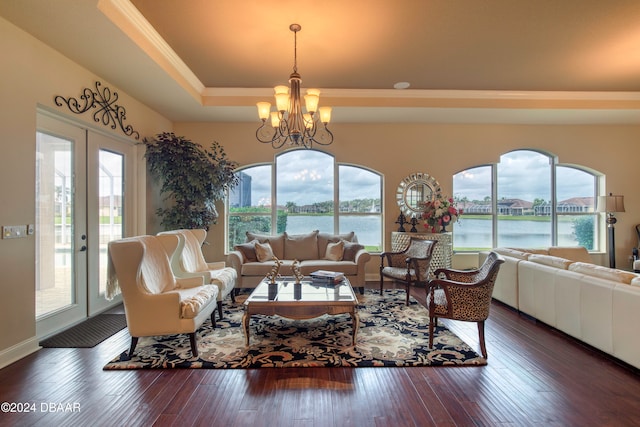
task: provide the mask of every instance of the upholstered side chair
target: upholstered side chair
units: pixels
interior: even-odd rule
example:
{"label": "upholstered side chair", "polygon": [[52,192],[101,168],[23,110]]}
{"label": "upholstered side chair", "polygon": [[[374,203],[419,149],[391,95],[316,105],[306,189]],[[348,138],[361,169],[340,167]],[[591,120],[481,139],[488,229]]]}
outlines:
{"label": "upholstered side chair", "polygon": [[198,354],[196,332],[206,319],[210,318],[215,328],[215,313],[218,291],[217,286],[205,285],[201,276],[183,279],[176,279],[171,270],[168,257],[163,245],[156,236],[140,236],[110,242],[108,246],[109,266],[109,287],[122,293],[128,329],[132,338],[128,356],[133,356],[139,337],[149,336],[189,334],[192,354],[195,358]]}
{"label": "upholstered side chair", "polygon": [[500,255],[492,251],[487,257],[480,268],[473,270],[465,271],[450,269],[436,269],[434,273],[435,278],[429,282],[427,292],[427,303],[430,318],[429,329],[429,347],[433,347],[433,334],[438,318],[445,318],[462,321],[477,322],[481,350],[483,357],[487,359],[484,330],[485,321],[489,315],[494,284],[500,267],[504,260]]}
{"label": "upholstered side chair", "polygon": [[169,235],[176,235],[179,239],[178,245],[173,254],[170,261],[172,270],[177,278],[199,277],[203,277],[206,284],[212,284],[217,286],[219,290],[218,297],[218,310],[219,320],[223,317],[222,303],[229,295],[235,304],[235,294],[234,290],[237,278],[236,270],[230,267],[226,267],[224,262],[219,262],[209,263],[205,260],[202,249],[207,233],[205,229],[181,229],[169,231],[159,233],[158,236]]}
{"label": "upholstered side chair", "polygon": [[380,267],[380,293],[382,296],[384,278],[389,278],[394,281],[404,283],[406,288],[406,305],[409,305],[410,291],[410,285],[426,285],[429,279],[428,274],[434,248],[438,241],[421,239],[412,237],[407,248],[402,251],[392,252],[382,252],[380,255],[381,260]]}

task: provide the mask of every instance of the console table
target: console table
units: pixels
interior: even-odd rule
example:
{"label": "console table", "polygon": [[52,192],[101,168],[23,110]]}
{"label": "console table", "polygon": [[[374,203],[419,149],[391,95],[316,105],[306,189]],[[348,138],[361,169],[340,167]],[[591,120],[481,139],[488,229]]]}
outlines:
{"label": "console table", "polygon": [[429,271],[431,277],[433,273],[437,268],[451,268],[452,264],[453,251],[452,232],[438,233],[423,233],[401,232],[392,232],[391,239],[392,251],[403,251],[408,245],[411,238],[415,238],[429,240],[434,240],[438,241],[434,250],[432,259]]}

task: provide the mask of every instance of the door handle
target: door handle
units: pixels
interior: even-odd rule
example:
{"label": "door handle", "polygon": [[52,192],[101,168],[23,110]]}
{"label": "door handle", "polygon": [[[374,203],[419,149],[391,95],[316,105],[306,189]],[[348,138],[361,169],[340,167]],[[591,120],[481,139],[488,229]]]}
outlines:
{"label": "door handle", "polygon": [[81,246],[80,250],[81,252],[83,251],[87,251],[87,247],[88,246],[85,245]]}

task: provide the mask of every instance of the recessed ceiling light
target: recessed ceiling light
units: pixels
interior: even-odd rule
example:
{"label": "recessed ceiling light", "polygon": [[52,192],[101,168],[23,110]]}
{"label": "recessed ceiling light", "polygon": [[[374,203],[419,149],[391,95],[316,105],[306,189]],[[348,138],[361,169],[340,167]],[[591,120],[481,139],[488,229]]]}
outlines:
{"label": "recessed ceiling light", "polygon": [[410,83],[408,82],[396,82],[393,87],[396,89],[407,89],[410,85]]}

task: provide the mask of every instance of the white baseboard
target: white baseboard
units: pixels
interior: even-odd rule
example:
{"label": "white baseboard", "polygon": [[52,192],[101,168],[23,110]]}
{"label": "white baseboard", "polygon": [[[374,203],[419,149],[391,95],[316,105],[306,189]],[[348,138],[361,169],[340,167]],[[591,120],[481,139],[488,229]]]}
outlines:
{"label": "white baseboard", "polygon": [[380,274],[378,273],[365,273],[365,279],[367,282],[371,282],[376,281],[374,282],[379,282],[380,278]]}
{"label": "white baseboard", "polygon": [[34,337],[27,340],[17,344],[4,350],[0,351],[0,369],[5,367],[41,349],[37,337]]}

